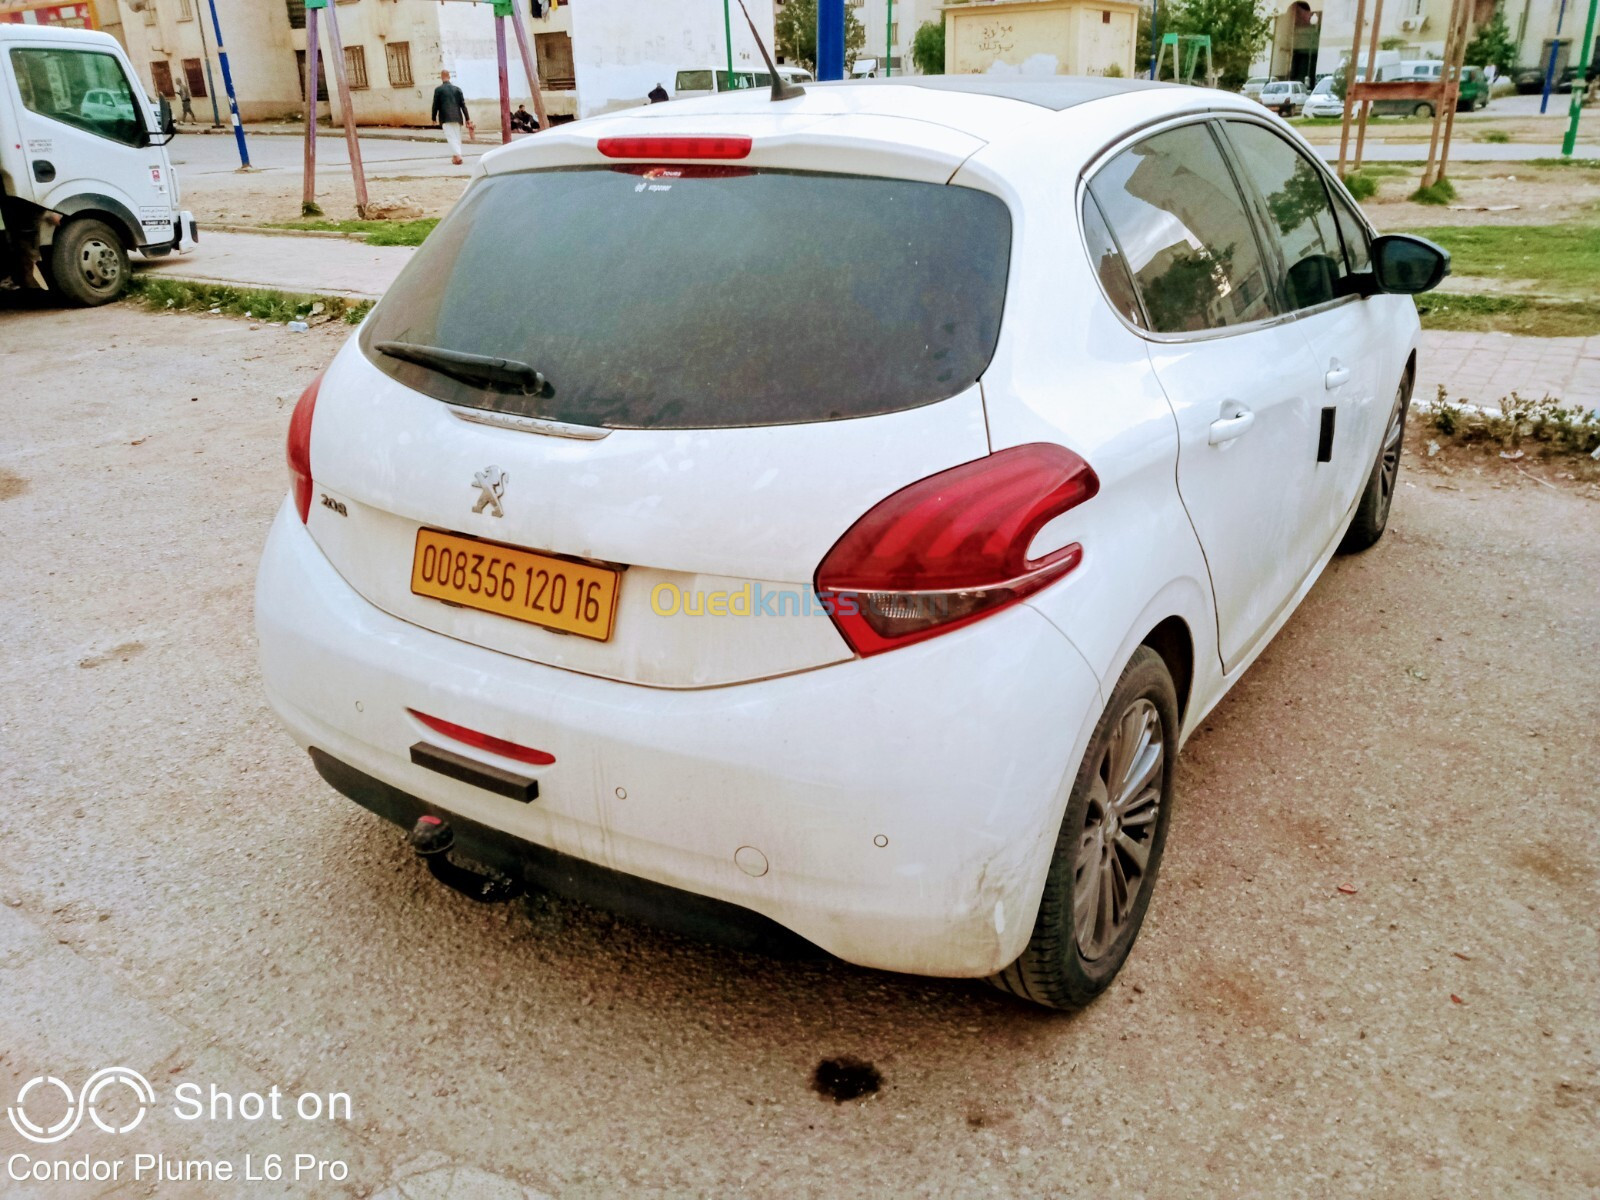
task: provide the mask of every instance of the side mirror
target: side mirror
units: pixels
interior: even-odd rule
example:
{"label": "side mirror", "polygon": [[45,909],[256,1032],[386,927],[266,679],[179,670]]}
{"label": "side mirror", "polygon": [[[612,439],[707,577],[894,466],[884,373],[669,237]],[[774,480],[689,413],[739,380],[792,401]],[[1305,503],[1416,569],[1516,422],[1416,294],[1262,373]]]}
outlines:
{"label": "side mirror", "polygon": [[1432,290],[1450,273],[1451,261],[1449,252],[1425,238],[1408,234],[1391,234],[1377,237],[1371,244],[1370,252],[1377,291],[1387,293],[1414,294]]}

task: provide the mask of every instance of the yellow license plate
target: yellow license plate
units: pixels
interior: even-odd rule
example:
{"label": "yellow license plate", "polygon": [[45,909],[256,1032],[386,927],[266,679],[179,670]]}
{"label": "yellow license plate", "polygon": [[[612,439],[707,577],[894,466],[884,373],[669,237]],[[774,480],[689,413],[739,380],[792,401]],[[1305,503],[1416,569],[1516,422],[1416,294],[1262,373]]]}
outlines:
{"label": "yellow license plate", "polygon": [[609,640],[613,626],[620,572],[424,528],[418,531],[410,589],[416,594],[601,641]]}

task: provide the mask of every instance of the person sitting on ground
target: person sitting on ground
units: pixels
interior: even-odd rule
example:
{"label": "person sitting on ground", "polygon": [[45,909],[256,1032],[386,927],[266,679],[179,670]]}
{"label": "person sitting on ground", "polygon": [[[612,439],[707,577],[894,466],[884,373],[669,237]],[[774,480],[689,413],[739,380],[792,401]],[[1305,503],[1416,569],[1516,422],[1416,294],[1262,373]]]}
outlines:
{"label": "person sitting on ground", "polygon": [[539,127],[533,115],[527,111],[526,106],[519,104],[517,110],[511,115],[510,126],[513,131],[526,133],[536,131]]}
{"label": "person sitting on ground", "polygon": [[652,104],[668,101],[671,98],[662,85],[659,82],[647,95],[648,102]]}

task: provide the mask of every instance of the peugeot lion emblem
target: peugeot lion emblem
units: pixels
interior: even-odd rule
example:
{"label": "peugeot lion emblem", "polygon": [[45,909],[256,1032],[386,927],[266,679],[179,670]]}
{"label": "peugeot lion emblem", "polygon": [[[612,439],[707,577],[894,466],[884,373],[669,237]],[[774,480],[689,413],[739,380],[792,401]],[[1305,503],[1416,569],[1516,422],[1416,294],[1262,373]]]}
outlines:
{"label": "peugeot lion emblem", "polygon": [[496,466],[491,466],[475,473],[474,486],[479,489],[480,495],[473,509],[473,513],[481,513],[487,508],[493,517],[503,517],[504,513],[501,501],[505,492],[506,475]]}

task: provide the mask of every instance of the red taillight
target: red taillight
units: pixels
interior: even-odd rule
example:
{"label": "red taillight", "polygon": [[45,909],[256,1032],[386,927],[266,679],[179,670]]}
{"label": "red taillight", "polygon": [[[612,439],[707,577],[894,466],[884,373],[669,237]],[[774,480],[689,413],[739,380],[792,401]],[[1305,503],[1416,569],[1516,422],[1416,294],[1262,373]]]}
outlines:
{"label": "red taillight", "polygon": [[722,136],[672,137],[668,136],[636,136],[632,137],[605,137],[598,139],[597,148],[602,155],[613,158],[650,159],[713,159],[724,160],[743,159],[749,155],[753,144],[750,137]]}
{"label": "red taillight", "polygon": [[1030,444],[1005,450],[928,477],[889,496],[860,518],[828,552],[816,573],[816,586],[842,635],[861,656],[870,655],[949,632],[1016,603],[1070,572],[1082,559],[1082,546],[1074,542],[1034,560],[1026,557],[1034,538],[1049,521],[1094,496],[1100,484],[1086,461],[1067,449],[1049,444]]}
{"label": "red taillight", "polygon": [[550,765],[556,761],[553,755],[543,751],[527,747],[430,716],[413,709],[407,709],[408,713],[428,728],[461,743],[508,758],[533,765]]}
{"label": "red taillight", "polygon": [[302,394],[292,414],[287,436],[286,454],[290,477],[291,490],[299,516],[303,523],[308,522],[312,500],[313,488],[310,461],[310,441],[314,412],[322,377],[320,374]]}

